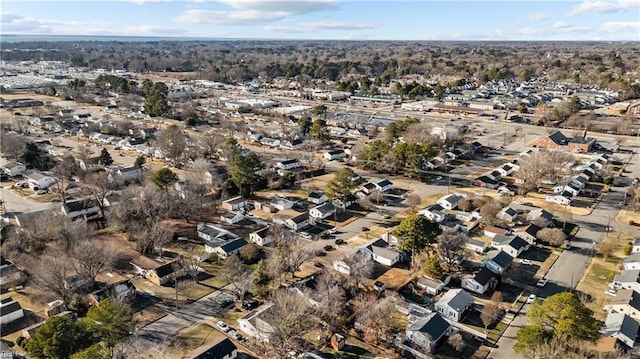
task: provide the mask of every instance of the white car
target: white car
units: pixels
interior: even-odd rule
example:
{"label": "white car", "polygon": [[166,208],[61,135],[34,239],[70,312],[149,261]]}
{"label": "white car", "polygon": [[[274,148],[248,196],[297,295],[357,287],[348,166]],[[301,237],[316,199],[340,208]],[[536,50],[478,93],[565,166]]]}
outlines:
{"label": "white car", "polygon": [[300,232],[300,236],[301,238],[310,239],[311,237],[311,235],[307,232]]}
{"label": "white car", "polygon": [[521,259],[520,262],[521,264],[528,265],[532,265],[532,262],[530,260],[526,259]]}
{"label": "white car", "polygon": [[229,332],[231,329],[226,323],[222,321],[218,321],[216,324],[216,325],[221,331],[225,332]]}
{"label": "white car", "polygon": [[617,291],[612,289],[608,289],[610,290],[606,290],[605,293],[606,294],[610,296],[614,296],[613,297],[617,296]]}
{"label": "white car", "polygon": [[236,331],[235,330],[231,330],[228,334],[233,338],[236,340],[242,340],[243,336]]}
{"label": "white car", "polygon": [[333,234],[337,232],[338,230],[338,228],[336,227],[331,228],[328,232],[328,233]]}
{"label": "white car", "polygon": [[549,280],[545,278],[541,278],[536,284],[536,286],[540,287],[544,287],[547,283],[548,281]]}
{"label": "white car", "polygon": [[537,298],[538,297],[534,294],[530,294],[526,301],[527,304],[531,304],[531,303],[535,302],[535,301]]}

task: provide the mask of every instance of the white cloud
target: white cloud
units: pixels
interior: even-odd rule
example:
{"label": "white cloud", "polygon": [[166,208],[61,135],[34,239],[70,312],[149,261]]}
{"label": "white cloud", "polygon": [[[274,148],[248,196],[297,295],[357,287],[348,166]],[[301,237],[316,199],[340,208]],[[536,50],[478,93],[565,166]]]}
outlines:
{"label": "white cloud", "polygon": [[620,11],[626,11],[640,8],[640,1],[636,0],[618,0],[617,2],[601,1],[591,1],[587,0],[575,6],[567,13],[569,16],[573,16],[590,13],[610,13]]}
{"label": "white cloud", "polygon": [[147,25],[142,25],[132,26],[109,22],[68,21],[64,21],[45,19],[38,19],[31,17],[27,17],[11,13],[2,13],[0,20],[2,24],[3,33],[35,34],[78,35],[78,34],[89,35],[105,35],[160,36],[183,35],[188,31],[179,28]]}
{"label": "white cloud", "polygon": [[550,18],[550,15],[547,13],[542,12],[539,12],[537,13],[532,14],[526,18],[529,20],[532,21],[542,21],[546,20]]}
{"label": "white cloud", "polygon": [[291,1],[269,0],[219,0],[218,2],[225,4],[234,10],[217,10],[187,9],[173,20],[177,22],[225,25],[238,25],[255,23],[260,22],[270,22],[283,20],[292,16],[308,13],[333,9],[340,4],[339,0],[303,0]]}
{"label": "white cloud", "polygon": [[516,34],[523,36],[534,37],[546,37],[558,35],[592,31],[591,28],[587,27],[579,26],[574,26],[566,23],[562,21],[557,21],[559,22],[554,23],[551,28],[546,27],[542,28],[527,27],[517,30]]}
{"label": "white cloud", "polygon": [[612,33],[629,30],[640,30],[640,22],[633,22],[606,22],[601,25],[600,30],[608,33]]}
{"label": "white cloud", "polygon": [[371,29],[379,26],[379,23],[353,23],[347,22],[325,21],[319,22],[313,22],[301,23],[300,26],[304,28],[309,28],[317,30],[352,30]]}
{"label": "white cloud", "polygon": [[132,2],[140,5],[154,3],[167,3],[171,1],[169,0],[128,0]]}
{"label": "white cloud", "polygon": [[572,26],[563,21],[556,21],[552,26],[552,28],[557,29],[566,29],[571,27]]}

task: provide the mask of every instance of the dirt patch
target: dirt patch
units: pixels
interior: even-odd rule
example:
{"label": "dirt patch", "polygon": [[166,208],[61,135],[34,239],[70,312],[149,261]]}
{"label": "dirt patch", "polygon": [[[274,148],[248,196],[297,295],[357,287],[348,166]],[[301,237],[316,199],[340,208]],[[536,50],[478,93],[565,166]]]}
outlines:
{"label": "dirt patch", "polygon": [[206,343],[215,343],[225,338],[225,336],[216,329],[206,324],[202,323],[184,329],[178,332],[173,341],[173,353],[172,357],[180,358],[185,356],[195,349]]}
{"label": "dirt patch", "polygon": [[412,279],[414,275],[411,271],[403,269],[397,268],[391,268],[382,275],[376,279],[383,283],[390,289],[398,289],[403,286]]}

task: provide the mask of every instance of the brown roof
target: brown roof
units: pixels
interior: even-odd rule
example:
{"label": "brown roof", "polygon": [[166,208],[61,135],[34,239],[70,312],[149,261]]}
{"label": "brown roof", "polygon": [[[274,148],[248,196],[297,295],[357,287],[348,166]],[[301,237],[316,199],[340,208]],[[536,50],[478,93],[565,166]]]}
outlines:
{"label": "brown roof", "polygon": [[486,231],[498,234],[505,234],[509,231],[507,230],[502,228],[491,226],[487,226],[483,229]]}

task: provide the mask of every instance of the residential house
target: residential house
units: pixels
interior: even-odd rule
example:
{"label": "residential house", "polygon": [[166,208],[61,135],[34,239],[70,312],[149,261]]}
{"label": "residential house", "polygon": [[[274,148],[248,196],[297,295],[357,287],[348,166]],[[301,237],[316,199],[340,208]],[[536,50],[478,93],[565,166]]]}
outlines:
{"label": "residential house", "polygon": [[131,166],[129,167],[119,167],[116,169],[110,170],[109,179],[111,181],[120,181],[126,183],[137,180],[141,179],[142,175],[142,168],[135,166]]}
{"label": "residential house", "polygon": [[416,287],[425,291],[429,295],[434,296],[438,294],[446,288],[444,287],[450,283],[451,276],[447,275],[440,279],[435,279],[424,277],[420,277],[416,282]]}
{"label": "residential house", "polygon": [[498,187],[498,181],[495,180],[485,175],[483,175],[478,177],[472,181],[472,185],[478,187],[492,189],[494,189]]}
{"label": "residential house", "polygon": [[534,224],[531,224],[527,226],[517,227],[513,229],[514,233],[515,234],[523,239],[531,245],[535,244],[537,240],[537,234],[541,229],[540,227]]}
{"label": "residential house", "polygon": [[324,203],[330,199],[323,193],[319,192],[310,192],[307,198],[307,201],[311,203],[317,204],[319,205]]}
{"label": "residential house", "polygon": [[225,200],[221,203],[221,207],[226,210],[229,211],[237,211],[244,210],[246,207],[248,203],[247,199],[241,196],[238,196]]}
{"label": "residential house", "polygon": [[242,214],[237,212],[226,212],[220,215],[220,221],[225,223],[228,224],[236,224],[244,220],[245,218],[246,217]]}
{"label": "residential house", "polygon": [[502,175],[500,171],[494,169],[490,172],[485,174],[485,176],[491,179],[491,180],[498,181],[501,179]]}
{"label": "residential house", "polygon": [[593,138],[586,137],[586,130],[582,137],[567,138],[561,131],[556,131],[546,136],[540,137],[533,142],[533,147],[567,151],[572,152],[580,152],[585,153],[590,151],[596,146],[596,140]]}
{"label": "residential house", "polygon": [[640,238],[636,238],[633,243],[632,248],[632,253],[635,253],[640,252]]}
{"label": "residential house", "polygon": [[279,210],[279,211],[283,211],[291,209],[296,205],[297,201],[290,200],[280,196],[276,195],[272,197],[270,204],[273,207]]}
{"label": "residential house", "polygon": [[375,182],[376,189],[381,192],[385,192],[391,190],[393,187],[393,183],[387,179],[384,179],[380,181],[376,183]]}
{"label": "residential house", "polygon": [[81,217],[89,217],[100,213],[100,207],[98,203],[95,199],[91,198],[82,198],[65,202],[61,207],[62,209],[62,213],[72,220]]}
{"label": "residential house", "polygon": [[8,297],[0,300],[0,325],[5,325],[16,321],[24,317],[24,311],[20,304],[13,299],[13,297]]}
{"label": "residential house", "polygon": [[125,303],[132,301],[135,297],[136,293],[136,289],[128,279],[123,281],[111,284],[104,288],[99,290],[92,293],[87,296],[88,302],[92,305],[98,306],[100,301],[106,299],[110,299]]}
{"label": "residential house", "polygon": [[246,240],[231,232],[209,223],[199,223],[197,226],[197,231],[198,237],[205,240],[205,252],[211,254],[213,253],[223,259],[238,253],[243,246],[247,244]]}
{"label": "residential house", "polygon": [[631,349],[634,347],[640,327],[639,323],[631,317],[623,313],[610,313],[607,317],[601,332],[604,337],[614,337]]}
{"label": "residential house", "polygon": [[507,235],[509,232],[509,230],[503,228],[491,226],[485,226],[484,231],[483,230],[484,235],[490,238],[494,238],[497,235]]}
{"label": "residential house", "polygon": [[450,210],[451,210],[457,207],[459,201],[466,199],[466,196],[461,194],[453,193],[454,194],[449,194],[442,197],[437,201],[437,205],[438,204],[445,209]]}
{"label": "residential house", "polygon": [[487,268],[483,267],[476,273],[472,275],[468,275],[462,278],[461,283],[461,287],[470,291],[476,293],[483,295],[492,292],[495,288],[499,282],[499,276]]}
{"label": "residential house", "polygon": [[487,249],[488,248],[487,243],[483,241],[471,238],[470,237],[465,244],[465,248],[473,251],[477,253],[484,253]]}
{"label": "residential house", "polygon": [[546,202],[554,203],[562,205],[569,205],[572,200],[571,196],[566,196],[564,194],[560,195],[550,195],[545,198]]}
{"label": "residential house", "polygon": [[261,317],[273,307],[273,303],[265,303],[237,320],[238,325],[240,330],[248,336],[253,338],[260,342],[264,342],[268,343],[270,337],[274,331],[273,327]]}
{"label": "residential house", "polygon": [[323,156],[325,160],[330,160],[328,161],[336,160],[340,160],[346,157],[347,155],[345,151],[341,149],[336,149],[338,150],[332,150],[324,152]]}
{"label": "residential house", "polygon": [[339,272],[347,275],[351,275],[351,271],[352,271],[351,267],[349,264],[342,260],[336,260],[332,262],[332,265],[333,269]]}
{"label": "residential house", "polygon": [[0,359],[11,359],[18,358],[18,357],[15,353],[4,341],[0,341]]}
{"label": "residential house", "polygon": [[269,227],[265,227],[261,229],[260,229],[249,234],[249,238],[250,242],[254,243],[260,246],[264,246],[269,244],[269,243],[273,242],[273,239],[271,235],[270,237],[269,231]]}
{"label": "residential house", "polygon": [[434,352],[437,346],[444,341],[445,337],[451,333],[451,325],[439,314],[434,312],[427,317],[418,320],[407,327],[405,334],[406,340],[418,347],[430,353]]}
{"label": "residential house", "polygon": [[219,340],[212,343],[210,342],[202,345],[191,352],[191,353],[182,359],[234,359],[238,358],[238,350],[235,344],[228,338],[224,337],[224,339]]}
{"label": "residential house", "polygon": [[371,194],[377,190],[377,188],[375,184],[368,182],[363,184],[360,187],[360,191],[366,195],[367,195]]}
{"label": "residential house", "polygon": [[23,176],[27,182],[30,188],[35,190],[42,189],[46,189],[57,182],[59,180],[54,177],[46,175],[38,170],[28,170],[23,173]]}
{"label": "residential house", "polygon": [[549,212],[544,209],[537,209],[531,211],[527,213],[527,221],[535,224],[541,227],[547,227],[553,223],[553,214]]}
{"label": "residential house", "polygon": [[633,290],[622,289],[617,291],[616,296],[612,298],[608,305],[603,306],[605,310],[611,313],[623,313],[635,319],[636,320],[640,320],[640,293]]}
{"label": "residential house", "polygon": [[331,203],[327,202],[327,203],[322,204],[312,208],[309,211],[309,216],[313,217],[316,220],[320,220],[325,219],[330,216],[336,212],[336,207]]}
{"label": "residential house", "polygon": [[613,288],[618,290],[621,289],[628,289],[633,290],[640,293],[640,269],[634,270],[625,270],[620,274],[615,276],[613,282]]}
{"label": "residential house", "polygon": [[355,138],[368,137],[368,131],[365,129],[355,128],[347,131],[347,136],[350,137]]}
{"label": "residential house", "polygon": [[22,175],[27,169],[25,165],[21,163],[12,161],[9,161],[2,165],[2,171],[8,176],[12,177],[20,175]]}
{"label": "residential house", "polygon": [[474,298],[468,293],[462,289],[452,289],[443,295],[435,304],[435,310],[443,317],[456,322],[460,322],[463,318],[464,313],[474,304]]}
{"label": "residential house", "polygon": [[139,273],[143,274],[146,279],[157,285],[161,286],[169,282],[175,281],[179,277],[186,274],[186,270],[178,263],[180,262],[174,260],[158,266],[153,268],[144,269],[131,262]]}
{"label": "residential house", "polygon": [[623,264],[624,271],[625,270],[633,270],[640,269],[640,252],[632,252],[628,257],[624,259]]}
{"label": "residential house", "polygon": [[347,208],[351,206],[356,203],[357,203],[358,199],[355,195],[351,194],[347,194],[347,195],[341,198],[335,198],[332,202],[335,207],[340,209],[344,211]]}
{"label": "residential house", "polygon": [[482,262],[482,265],[490,270],[494,273],[498,274],[502,274],[508,267],[513,261],[514,257],[501,250],[493,250],[488,252]]}
{"label": "residential house", "polygon": [[300,139],[294,139],[292,140],[282,140],[280,144],[280,147],[286,149],[292,150],[296,150],[301,149],[304,145],[303,141]]}
{"label": "residential house", "polygon": [[376,262],[390,267],[399,262],[402,257],[400,253],[388,247],[388,243],[383,239],[379,238],[360,248],[358,251],[364,253],[367,257]]}
{"label": "residential house", "polygon": [[517,235],[506,236],[502,235],[496,235],[492,240],[492,247],[499,249],[505,252],[513,257],[517,257],[523,252],[529,249],[529,243],[521,238]]}
{"label": "residential house", "polygon": [[577,183],[573,182],[571,182],[564,186],[563,191],[571,194],[571,196],[575,196],[579,195],[582,190],[582,186],[581,188]]}
{"label": "residential house", "polygon": [[100,157],[99,156],[97,157],[91,157],[86,159],[77,159],[78,166],[85,171],[97,171],[105,169],[103,165],[100,161]]}
{"label": "residential house", "polygon": [[496,217],[507,222],[515,222],[518,218],[521,212],[511,207],[506,207],[502,209],[496,214]]}
{"label": "residential house", "polygon": [[301,164],[299,160],[295,159],[291,159],[287,160],[281,161],[275,164],[276,167],[282,170],[290,170],[298,168],[302,167],[301,166]]}
{"label": "residential house", "polygon": [[26,275],[21,271],[11,262],[0,255],[0,289],[5,290],[23,284],[26,279]]}

